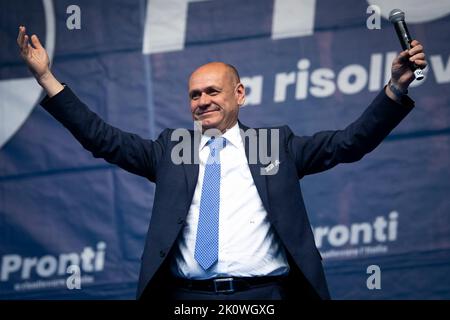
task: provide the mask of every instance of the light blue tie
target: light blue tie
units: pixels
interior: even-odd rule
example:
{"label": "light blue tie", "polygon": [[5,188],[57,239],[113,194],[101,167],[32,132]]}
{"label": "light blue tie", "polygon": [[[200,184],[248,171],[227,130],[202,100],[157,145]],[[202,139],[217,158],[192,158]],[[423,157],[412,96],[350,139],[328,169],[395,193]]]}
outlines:
{"label": "light blue tie", "polygon": [[218,260],[219,221],[220,199],[220,178],[221,174],[220,155],[220,150],[226,146],[226,140],[222,137],[213,137],[206,143],[210,148],[210,153],[205,168],[200,205],[195,251],[194,257],[205,271],[209,268]]}

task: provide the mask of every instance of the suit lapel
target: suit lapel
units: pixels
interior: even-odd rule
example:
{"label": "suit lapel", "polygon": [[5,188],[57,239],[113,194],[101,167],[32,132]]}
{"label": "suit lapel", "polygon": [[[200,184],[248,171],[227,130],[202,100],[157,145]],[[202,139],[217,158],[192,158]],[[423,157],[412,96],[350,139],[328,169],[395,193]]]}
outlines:
{"label": "suit lapel", "polygon": [[196,185],[198,180],[199,169],[198,154],[198,145],[200,141],[201,135],[200,133],[200,138],[195,135],[193,131],[190,131],[191,143],[190,145],[191,149],[191,161],[189,164],[183,163],[183,166],[186,178],[187,187],[187,191],[189,203],[188,205],[190,206],[195,190]]}
{"label": "suit lapel", "polygon": [[[244,144],[247,160],[256,188],[264,206],[265,209],[269,214],[270,210],[267,186],[267,176],[261,174],[261,170],[263,169],[264,165],[260,163],[259,157],[256,157],[256,163],[254,163],[255,157],[250,157],[250,141],[256,141],[258,147],[259,145],[259,140],[258,130],[251,128],[245,126],[239,122],[239,126],[241,130],[241,136]],[[254,136],[253,140],[250,136]],[[251,138],[246,138],[246,136]],[[256,148],[253,150],[257,150]]]}
{"label": "suit lapel", "polygon": [[[240,129],[244,131],[245,135],[241,133],[245,149],[247,160],[252,177],[259,195],[266,211],[270,212],[267,184],[267,176],[260,173],[264,166],[256,156],[256,163],[250,157],[250,149],[249,142],[253,140],[258,144],[258,130],[249,128],[243,125],[239,122]],[[191,163],[189,164],[183,163],[183,166],[186,178],[188,199],[191,201],[193,197],[198,179],[199,170],[198,157],[198,147],[201,137],[196,137],[191,130]],[[254,139],[246,139],[246,136],[254,135]]]}

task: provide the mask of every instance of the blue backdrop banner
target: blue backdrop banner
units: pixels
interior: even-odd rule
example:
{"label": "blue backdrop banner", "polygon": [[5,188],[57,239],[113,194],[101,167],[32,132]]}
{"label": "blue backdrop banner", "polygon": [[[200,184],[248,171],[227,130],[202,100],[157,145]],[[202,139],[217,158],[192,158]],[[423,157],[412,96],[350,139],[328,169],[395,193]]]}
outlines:
{"label": "blue backdrop banner", "polygon": [[[417,106],[379,147],[357,163],[340,165],[329,171],[304,178],[301,182],[317,245],[322,255],[332,297],[338,299],[450,299],[450,199],[450,2],[446,0],[425,1],[347,0],[338,2],[329,0],[187,0],[35,1],[0,1],[0,37],[3,45],[0,51],[0,299],[57,298],[133,299],[135,295],[140,259],[151,214],[154,186],[147,181],[92,157],[68,132],[38,105],[44,94],[19,57],[16,41],[18,25],[26,25],[29,32],[38,34],[49,54],[54,72],[59,80],[68,84],[87,105],[109,123],[122,129],[153,139],[165,128],[193,128],[187,90],[188,75],[199,65],[212,61],[224,61],[236,66],[247,89],[247,100],[240,113],[240,121],[249,126],[270,126],[286,124],[298,135],[310,135],[320,130],[341,129],[357,118],[389,79],[391,62],[401,49],[393,27],[387,18],[391,9],[398,7],[405,11],[410,33],[425,45],[428,63],[424,81],[413,83],[409,91]],[[373,288],[373,275],[381,273],[381,288]],[[73,276],[80,273],[81,289],[73,288]]]}

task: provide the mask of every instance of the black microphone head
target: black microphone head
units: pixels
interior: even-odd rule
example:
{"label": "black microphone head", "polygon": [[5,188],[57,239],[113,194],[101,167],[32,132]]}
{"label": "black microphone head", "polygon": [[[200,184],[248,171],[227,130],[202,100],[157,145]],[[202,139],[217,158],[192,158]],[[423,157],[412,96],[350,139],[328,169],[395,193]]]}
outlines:
{"label": "black microphone head", "polygon": [[400,21],[404,21],[405,19],[405,13],[399,9],[392,9],[389,15],[389,19],[391,23],[395,23]]}

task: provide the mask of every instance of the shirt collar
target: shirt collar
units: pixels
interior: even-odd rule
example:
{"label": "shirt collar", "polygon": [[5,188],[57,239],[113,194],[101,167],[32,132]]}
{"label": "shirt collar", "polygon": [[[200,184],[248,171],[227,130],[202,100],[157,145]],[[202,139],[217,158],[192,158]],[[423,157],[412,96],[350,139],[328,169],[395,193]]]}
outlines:
{"label": "shirt collar", "polygon": [[[241,143],[242,139],[240,134],[240,130],[238,122],[236,122],[236,124],[232,127],[225,131],[221,136],[227,140],[227,144],[230,143],[236,147],[239,147]],[[202,150],[211,137],[207,135],[203,134],[202,135],[200,143],[200,150]]]}

